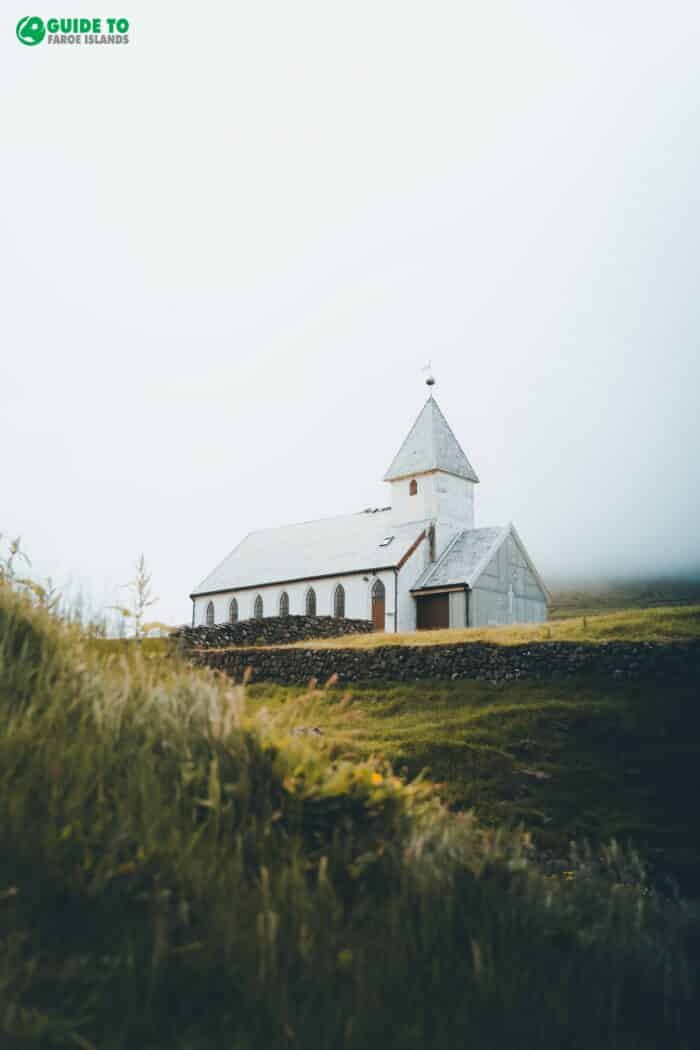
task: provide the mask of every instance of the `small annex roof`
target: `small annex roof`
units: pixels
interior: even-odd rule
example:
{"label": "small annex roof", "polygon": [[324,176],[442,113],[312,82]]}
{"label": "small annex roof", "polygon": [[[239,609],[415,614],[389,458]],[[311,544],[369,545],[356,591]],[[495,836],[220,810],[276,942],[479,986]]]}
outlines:
{"label": "small annex roof", "polygon": [[470,588],[474,586],[496,552],[508,536],[512,536],[546,599],[550,601],[551,595],[530,557],[514,525],[510,523],[501,527],[489,527],[467,530],[457,533],[438,560],[427,567],[420,575],[411,589],[412,593],[443,587],[465,585]]}
{"label": "small annex roof", "polygon": [[428,523],[419,522],[398,526],[391,524],[390,507],[251,532],[195,589],[189,597],[288,582],[396,567],[412,546],[422,535]]}
{"label": "small annex roof", "polygon": [[457,533],[438,560],[426,567],[411,588],[412,592],[439,587],[458,585],[471,586],[509,531],[509,526],[504,527],[491,527],[467,530]]}
{"label": "small annex roof", "polygon": [[441,470],[477,483],[479,479],[432,395],[427,400],[395,457],[384,476],[384,481],[390,481],[415,474],[436,470]]}

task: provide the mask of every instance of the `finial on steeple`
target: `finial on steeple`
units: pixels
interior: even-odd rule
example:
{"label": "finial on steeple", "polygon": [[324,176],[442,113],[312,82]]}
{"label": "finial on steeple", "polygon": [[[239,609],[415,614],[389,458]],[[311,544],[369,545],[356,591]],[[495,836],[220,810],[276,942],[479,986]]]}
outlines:
{"label": "finial on steeple", "polygon": [[430,392],[430,396],[432,396],[432,388],[436,382],[432,370],[432,364],[430,359],[424,367],[423,367],[422,371],[427,373],[425,381],[428,387]]}

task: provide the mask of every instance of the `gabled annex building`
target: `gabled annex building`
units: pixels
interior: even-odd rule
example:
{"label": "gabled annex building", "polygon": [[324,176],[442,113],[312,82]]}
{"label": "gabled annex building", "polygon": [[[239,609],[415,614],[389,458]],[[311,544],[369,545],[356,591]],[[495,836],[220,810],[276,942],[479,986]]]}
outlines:
{"label": "gabled annex building", "polygon": [[300,614],[372,619],[377,630],[393,632],[420,629],[542,622],[547,619],[548,592],[514,526],[475,528],[474,507],[478,477],[431,393],[383,478],[391,487],[391,506],[277,528],[259,530],[248,535],[192,592],[194,624],[212,624],[241,619]]}

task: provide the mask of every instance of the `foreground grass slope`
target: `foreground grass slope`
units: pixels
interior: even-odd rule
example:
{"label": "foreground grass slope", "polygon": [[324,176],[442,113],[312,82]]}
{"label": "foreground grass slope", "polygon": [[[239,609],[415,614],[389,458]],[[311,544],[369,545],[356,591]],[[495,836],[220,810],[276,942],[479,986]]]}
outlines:
{"label": "foreground grass slope", "polygon": [[472,642],[488,642],[501,645],[515,645],[549,641],[597,643],[617,641],[653,642],[686,641],[700,638],[700,605],[627,610],[590,616],[570,617],[539,625],[519,625],[503,627],[452,629],[421,631],[405,633],[379,633],[351,635],[293,643],[292,648],[343,648],[364,649],[392,645],[425,645],[460,644]]}
{"label": "foreground grass slope", "polygon": [[572,861],[565,878],[544,877],[526,840],[513,833],[480,828],[469,816],[447,813],[428,788],[401,782],[381,760],[326,754],[311,741],[286,734],[269,711],[246,714],[243,688],[133,647],[107,657],[83,638],[0,587],[0,1046],[5,1047],[166,1050],[317,1048],[412,1050],[547,1048],[691,1048],[695,1034],[693,948],[699,933],[695,907],[656,895],[633,860],[614,849]]}
{"label": "foreground grass slope", "polygon": [[251,705],[266,711],[281,727],[318,727],[317,748],[328,755],[360,760],[372,756],[384,758],[413,778],[423,772],[438,784],[439,795],[456,809],[475,808],[479,820],[491,826],[524,824],[539,848],[558,857],[565,856],[572,840],[603,843],[613,839],[638,848],[658,872],[680,880],[685,889],[700,896],[700,826],[697,819],[697,800],[700,796],[700,764],[698,760],[700,717],[697,683],[683,681],[653,682],[574,678],[547,682],[444,681],[353,685],[349,692],[337,689],[311,691],[263,683],[250,686]]}

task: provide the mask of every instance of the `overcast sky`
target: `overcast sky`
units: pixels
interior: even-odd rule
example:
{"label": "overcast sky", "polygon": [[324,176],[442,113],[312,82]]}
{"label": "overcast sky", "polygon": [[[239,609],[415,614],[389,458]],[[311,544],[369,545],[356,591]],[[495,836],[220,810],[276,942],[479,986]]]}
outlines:
{"label": "overcast sky", "polygon": [[0,531],[23,536],[36,574],[85,587],[95,604],[113,602],[142,550],[153,570],[160,619],[177,623],[190,618],[189,592],[246,533],[256,528],[337,514],[389,502],[382,476],[425,399],[421,365],[432,358],[438,401],[479,475],[477,525],[514,521],[544,577],[700,568],[699,378],[700,8],[697,3],[581,0],[414,2],[142,2],[112,11],[97,3],[35,8],[34,15],[129,16],[131,43],[118,47],[21,46],[14,25],[27,11],[25,0],[3,4],[0,48]]}

